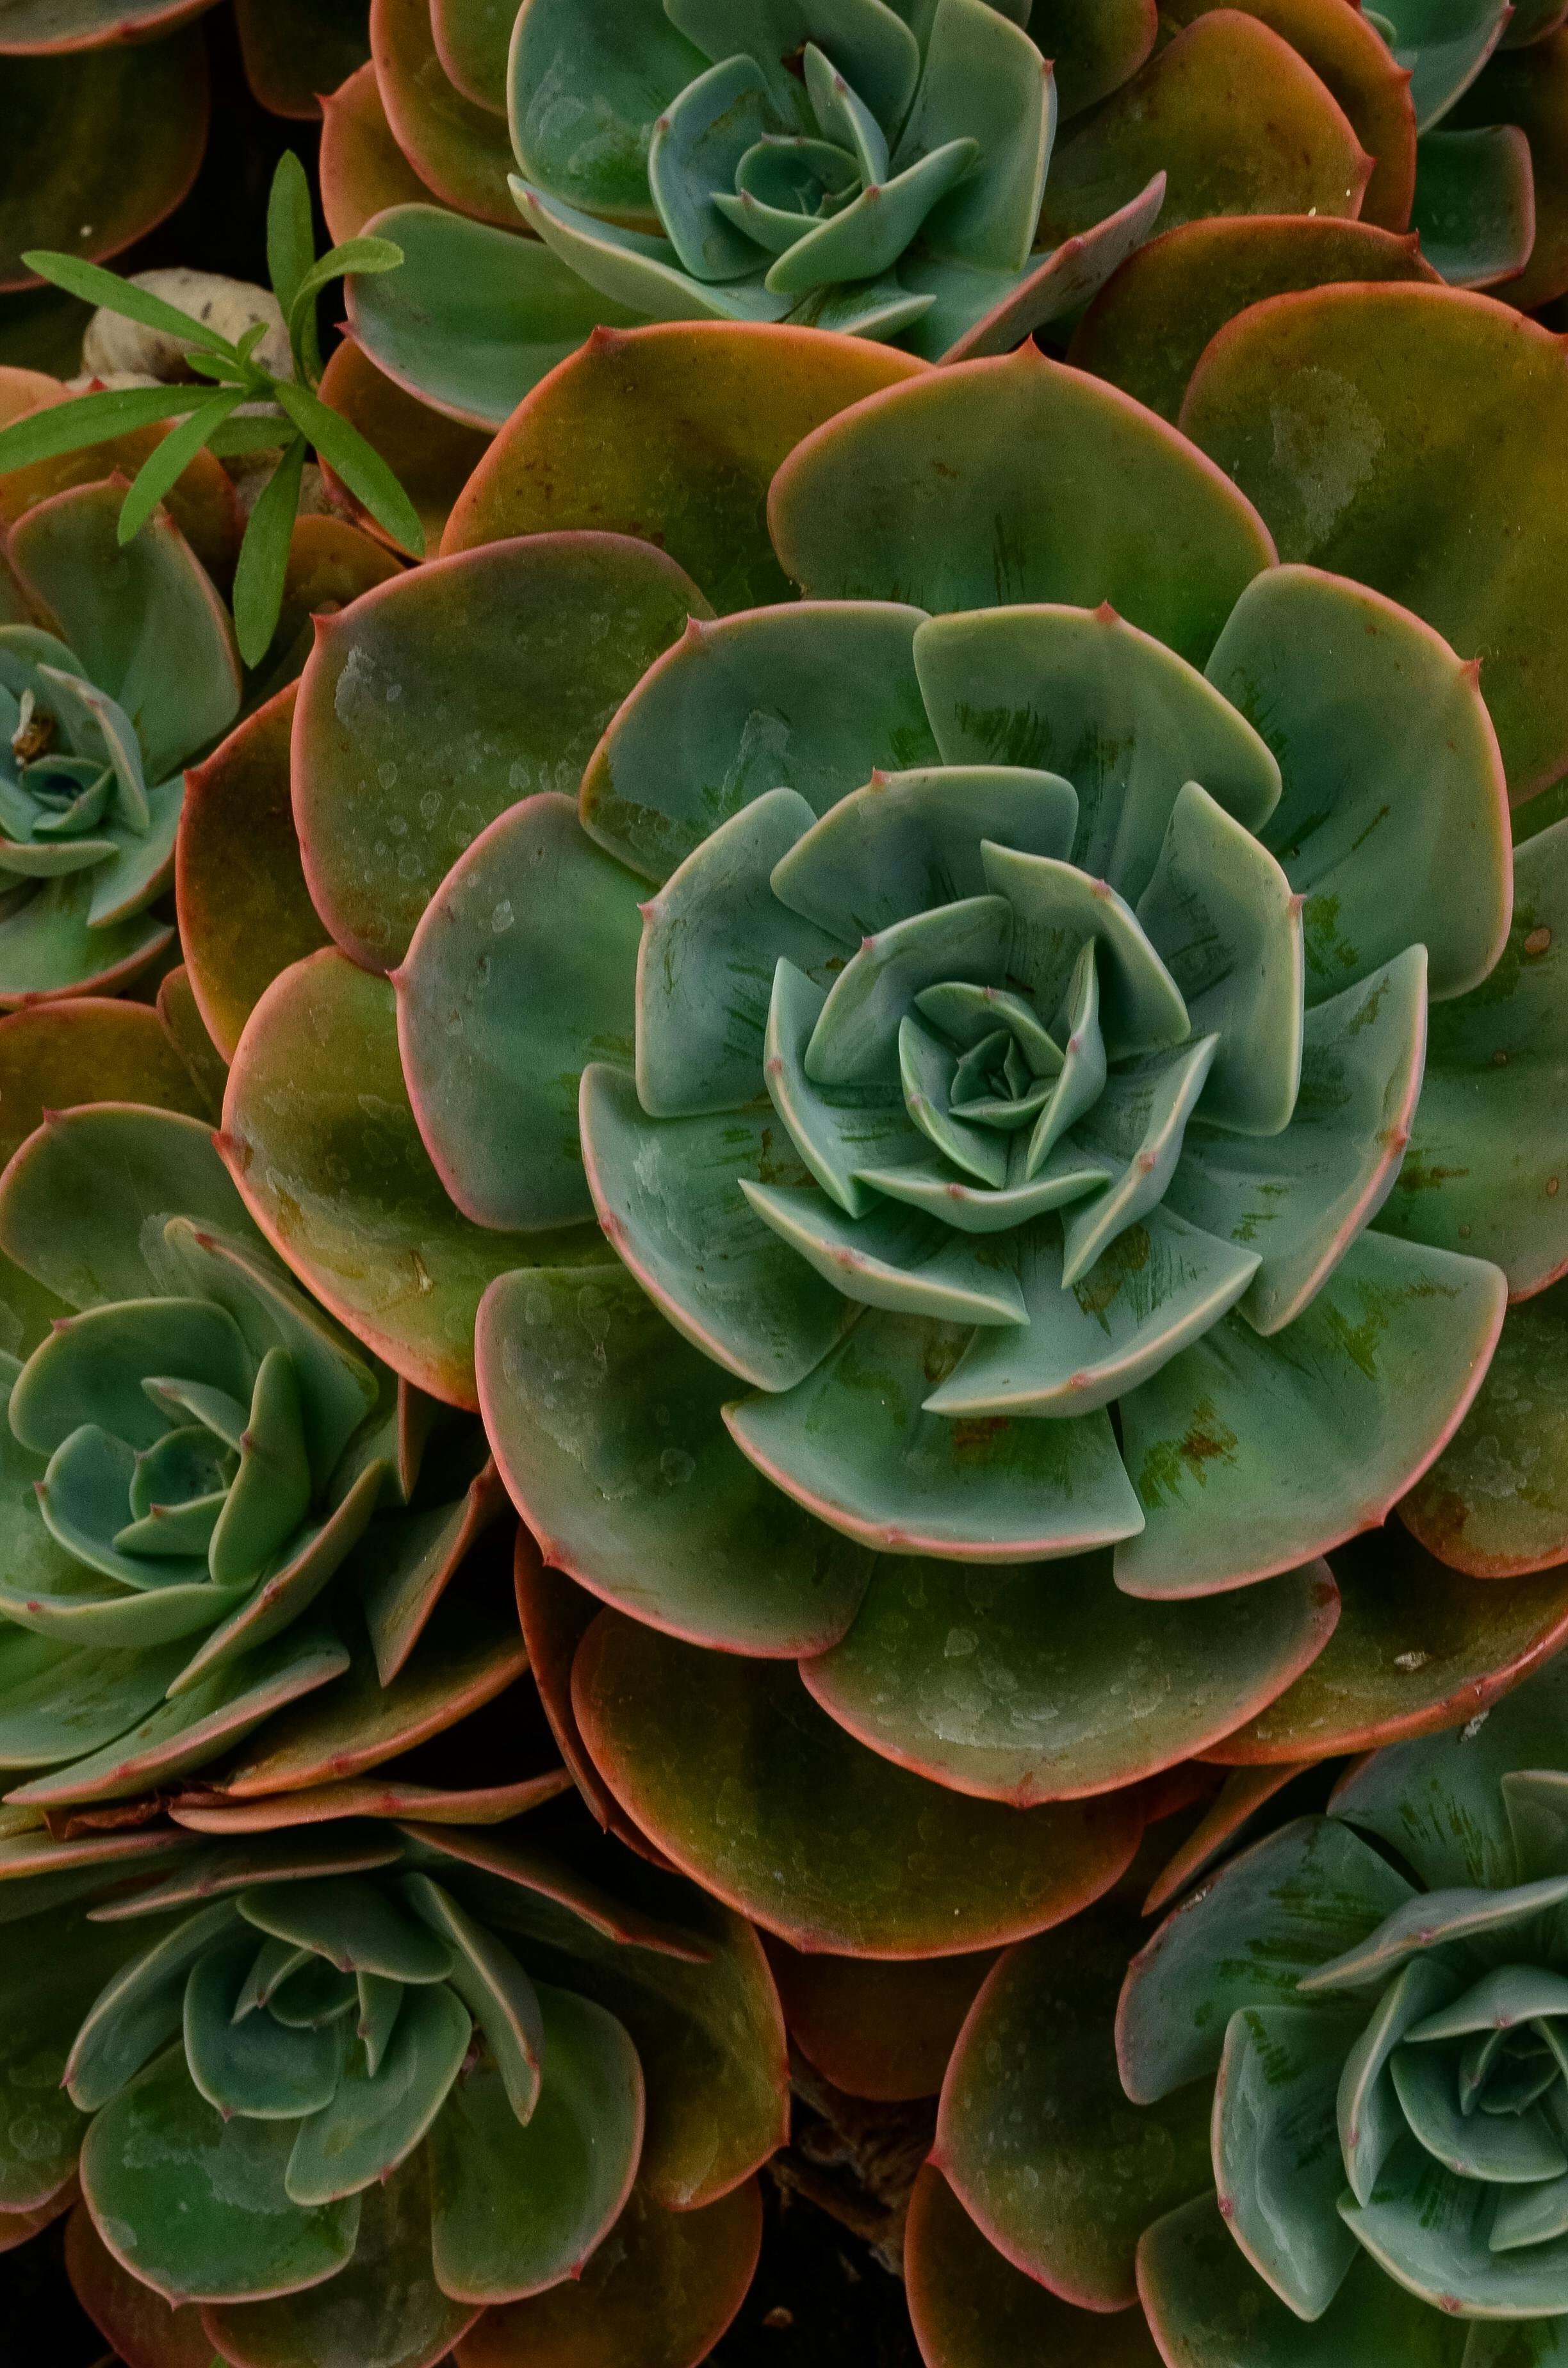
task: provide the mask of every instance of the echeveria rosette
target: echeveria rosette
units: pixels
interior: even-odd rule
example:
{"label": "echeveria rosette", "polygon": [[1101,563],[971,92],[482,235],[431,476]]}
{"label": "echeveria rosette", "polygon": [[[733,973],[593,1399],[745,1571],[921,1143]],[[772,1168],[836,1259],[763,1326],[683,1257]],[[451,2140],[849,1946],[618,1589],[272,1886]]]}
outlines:
{"label": "echeveria rosette", "polygon": [[617,227],[602,142],[582,132],[596,28],[575,0],[529,0],[519,13],[509,65],[508,106],[522,175],[511,186],[524,217],[553,253],[599,293],[645,317],[784,320],[901,341],[931,359],[1004,347],[1085,299],[1152,224],[1165,193],[1160,176],[1096,233],[1091,260],[1080,246],[1042,260],[1032,256],[1057,114],[1052,71],[1013,12],[982,0],[940,0],[914,11],[861,0],[829,7],[711,6],[707,0],[667,0],[658,39],[667,53],[687,47],[694,74],[640,135],[655,235]]}
{"label": "echeveria rosette", "polygon": [[[275,1767],[259,1735],[241,1794],[264,1795],[358,1771],[460,1716],[516,1677],[523,1660],[517,1640],[471,1602],[466,1655],[427,1626],[461,1556],[498,1508],[473,1425],[444,1432],[291,1281],[256,1231],[200,1121],[124,1102],[85,1106],[52,1116],[17,1149],[0,1179],[0,1241],[25,1298],[17,1330],[44,1333],[30,1353],[4,1359],[7,1419],[0,1436],[0,1759],[18,1808],[128,1798],[222,1761],[277,1712],[336,1681],[311,1752],[302,1735]],[[40,1328],[38,1304],[62,1311]]]}
{"label": "echeveria rosette", "polygon": [[[546,792],[484,831],[430,904],[395,978],[404,1067],[429,1152],[466,1218],[523,1233],[596,1214],[638,1283],[689,1345],[679,1353],[628,1281],[596,1274],[586,1332],[573,1280],[528,1271],[494,1285],[479,1320],[480,1390],[501,1466],[549,1557],[635,1615],[734,1650],[801,1651],[818,1701],[872,1747],[964,1790],[1019,1799],[1096,1790],[1235,1724],[1194,1671],[1187,1709],[1158,1737],[1002,1736],[956,1650],[964,1590],[1062,1556],[1097,1600],[1111,1570],[1167,1638],[1201,1599],[1269,1578],[1251,1645],[1240,1642],[1252,1606],[1214,1606],[1261,1703],[1323,1648],[1328,1597],[1318,1554],[1383,1516],[1441,1447],[1479,1382],[1500,1321],[1504,1278],[1489,1264],[1365,1231],[1397,1176],[1420,1085],[1427,998],[1474,992],[1505,941],[1511,903],[1501,766],[1473,671],[1406,611],[1340,578],[1276,566],[1256,518],[1176,437],[1092,383],[1030,356],[958,368],[874,397],[811,437],[774,484],[774,537],[806,600],[691,627],[624,701],[585,773],[579,808]],[[1206,552],[1202,589],[1176,561],[1141,602],[1153,630],[1058,601],[976,609],[960,514],[909,513],[887,559],[868,558],[867,518],[892,519],[894,484],[943,483],[952,437],[982,440],[989,501],[1028,508],[1028,453],[1050,445],[1091,484],[1122,464]],[[746,1597],[732,1557],[763,1529],[789,1588]],[[710,1568],[676,1554],[666,1524],[703,1520]],[[659,1372],[664,1444],[630,1414]],[[1011,1639],[1015,1684],[1040,1644]]]}
{"label": "echeveria rosette", "polygon": [[0,623],[0,1006],[119,987],[132,980],[171,944],[173,926],[148,910],[171,883],[186,764],[211,746],[237,714],[242,689],[231,621],[212,584],[172,519],[160,511],[134,544],[121,551],[115,533],[124,484],[113,482],[75,488],[37,503],[10,530],[6,550],[18,620]]}
{"label": "echeveria rosette", "polygon": [[[381,105],[416,170],[449,203],[498,223],[495,105],[502,104],[518,168],[508,187],[539,246],[418,204],[376,216],[406,245],[402,284],[381,290],[350,280],[351,316],[361,345],[393,379],[456,415],[492,424],[594,327],[678,319],[799,323],[898,343],[932,359],[1004,349],[1048,321],[1076,312],[1153,227],[1166,187],[1159,168],[1083,232],[1042,246],[1038,233],[1058,108],[1051,65],[1026,28],[1028,10],[980,0],[938,0],[915,7],[876,0],[642,1],[612,13],[577,0],[526,0],[506,61],[480,59],[485,35],[458,9],[386,11],[377,61]],[[1116,80],[1146,55],[1153,28],[1138,19],[1108,26],[1094,71]],[[452,103],[432,108],[429,92],[445,82]]]}
{"label": "echeveria rosette", "polygon": [[[983,2235],[1013,2263],[1067,2302],[1114,2310],[1138,2294],[1161,2357],[1188,2368],[1299,2368],[1335,2355],[1377,2363],[1401,2357],[1445,2368],[1556,2361],[1568,2336],[1568,2275],[1562,2241],[1568,2146],[1562,2019],[1567,2008],[1564,1679],[1556,1664],[1460,1732],[1391,1747],[1351,1769],[1324,1815],[1295,1819],[1206,1875],[1133,1959],[1116,2002],[1116,1954],[1129,1920],[1016,1952],[982,1992],[947,2076],[935,2160],[976,2225],[965,2238],[938,2203],[922,2233],[937,2256]],[[1005,2073],[996,2037],[1023,2018],[1034,2035]],[[1113,2195],[1107,2137],[1132,2173]],[[935,2328],[926,2355],[939,2368],[950,2355]],[[1007,2130],[985,2159],[984,2135]],[[1056,2002],[1054,2034],[1039,2021]]]}
{"label": "echeveria rosette", "polygon": [[[80,2187],[93,2232],[73,2247],[73,2269],[111,2335],[141,2286],[201,2313],[209,2341],[243,2368],[351,2345],[355,2361],[427,2368],[491,2306],[510,2305],[506,2340],[546,2340],[560,2307],[534,2300],[567,2281],[566,2312],[600,2329],[683,2267],[658,2331],[665,2358],[700,2358],[739,2302],[755,2263],[760,2214],[752,2172],[783,2136],[785,2052],[777,1999],[756,1936],[735,1917],[585,1831],[576,1824],[512,1826],[483,1836],[341,1823],[321,1836],[175,1847],[128,1835],[59,1845],[41,1833],[2,1844],[6,2013],[0,2072],[14,2108],[0,2141],[0,2210],[43,2214]],[[619,2357],[644,2356],[634,2330]]]}

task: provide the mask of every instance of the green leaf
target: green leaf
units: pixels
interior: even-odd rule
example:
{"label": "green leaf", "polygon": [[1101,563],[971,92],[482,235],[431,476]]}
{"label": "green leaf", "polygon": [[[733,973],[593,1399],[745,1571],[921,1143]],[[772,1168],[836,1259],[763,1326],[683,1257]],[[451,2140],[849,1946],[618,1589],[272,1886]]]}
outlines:
{"label": "green leaf", "polygon": [[404,260],[403,249],[393,241],[373,236],[362,236],[349,239],[334,246],[314,267],[323,285],[332,279],[350,272],[377,271],[397,268]]}
{"label": "green leaf", "polygon": [[449,2356],[450,2344],[474,2322],[475,2307],[452,2302],[436,2285],[432,2271],[427,2157],[421,2148],[387,2180],[363,2191],[353,2260],[324,2283],[250,2303],[210,2305],[201,2314],[206,2354],[220,2341],[223,2359],[246,2362],[248,2368],[298,2368],[304,2362],[336,2368],[420,2368]]}
{"label": "green leaf", "polygon": [[351,2260],[360,2212],[357,2197],[311,2211],[292,2206],[283,2182],[297,2124],[235,2115],[227,2122],[196,2090],[177,2044],[140,2076],[92,2124],[83,2159],[84,2191],[99,2226],[134,2242],[135,2274],[170,2300],[265,2298],[322,2283]]}
{"label": "green leaf", "polygon": [[169,336],[193,339],[199,349],[233,357],[236,349],[202,322],[104,268],[63,254],[37,249],[22,256],[22,261],[30,271],[89,302]]}
{"label": "green leaf", "polygon": [[330,2104],[301,2123],[289,2163],[285,2184],[291,2202],[309,2207],[330,2204],[389,2175],[419,2145],[441,2110],[463,2063],[472,2029],[470,2014],[451,1989],[439,1984],[406,1992],[380,2067],[371,2074],[358,2049],[351,2055]]}
{"label": "green leaf", "polygon": [[477,1369],[498,1464],[531,1530],[550,1539],[551,1565],[592,1583],[597,1595],[676,1633],[743,1654],[778,1656],[824,1650],[846,1634],[866,1586],[871,1556],[781,1496],[736,1450],[719,1411],[734,1388],[726,1372],[678,1337],[620,1265],[594,1272],[534,1267],[498,1278],[481,1304],[476,1340]]}
{"label": "green leaf", "polygon": [[222,393],[199,407],[162,439],[140,470],[122,504],[117,535],[121,545],[129,542],[146,522],[157,506],[206,442],[210,432],[226,420],[243,398],[240,390]]}
{"label": "green leaf", "polygon": [[1202,2360],[1208,2368],[1329,2368],[1352,2359],[1358,2368],[1460,2368],[1466,2337],[1465,2324],[1385,2276],[1371,2260],[1357,2260],[1338,2295],[1320,2319],[1306,2322],[1265,2288],[1230,2234],[1213,2194],[1205,2194],[1153,2224],[1140,2243],[1139,2281],[1149,2322],[1158,2334],[1161,2359]]}
{"label": "green leaf", "polygon": [[297,437],[289,446],[256,502],[242,546],[233,586],[233,612],[238,646],[247,665],[256,666],[266,653],[277,626],[305,453],[304,439]]}
{"label": "green leaf", "polygon": [[215,457],[225,458],[250,451],[285,446],[291,434],[290,424],[279,416],[233,416],[209,437],[208,445]]}
{"label": "green leaf", "polygon": [[384,461],[348,422],[304,388],[279,382],[275,392],[283,409],[315,446],[319,454],[391,535],[417,558],[425,555],[425,534],[412,503]]}
{"label": "green leaf", "polygon": [[278,2121],[319,2114],[331,2104],[338,2084],[345,2049],[340,2027],[289,2029],[266,2013],[236,2011],[257,1953],[254,1934],[241,1928],[200,1956],[186,1980],[183,1996],[183,2033],[187,2068],[198,2089],[226,2118],[236,2112],[255,2119]]}
{"label": "green leaf", "polygon": [[537,2110],[526,2126],[519,2123],[499,2072],[483,2063],[451,2089],[430,2136],[433,2254],[437,2282],[454,2299],[491,2303],[510,2300],[577,2274],[626,2204],[641,2150],[644,2118],[643,2079],[636,2050],[619,2021],[593,2001],[547,1985],[539,1985],[547,2073]]}
{"label": "green leaf", "polygon": [[185,1992],[190,1972],[215,1942],[227,1940],[243,1928],[232,1906],[225,1900],[206,1908],[151,1941],[122,1966],[94,2000],[79,2028],[61,2080],[80,2111],[96,2112],[119,2093],[158,2049],[181,2030]]}
{"label": "green leaf", "polygon": [[193,393],[188,386],[131,389],[86,395],[28,414],[0,432],[0,472],[8,472],[188,412]]}
{"label": "green leaf", "polygon": [[301,283],[311,269],[314,254],[314,235],[309,183],[302,163],[293,151],[286,149],[279,158],[269,191],[267,223],[267,268],[273,291],[286,317],[290,315]]}
{"label": "green leaf", "polygon": [[[1073,2305],[1106,2314],[1122,2311],[1134,2299],[1133,2260],[1139,2235],[1151,2220],[1209,2185],[1210,2085],[1190,2083],[1153,2109],[1131,2106],[1118,2077],[1114,2035],[1116,1999],[1129,1953],[1140,1940],[1138,1909],[1126,1900],[1108,1900],[1008,1952],[987,1977],[953,2048],[943,2085],[934,2152],[951,2190],[979,2231],[1016,2266]],[[993,2368],[992,2354],[959,2351],[951,2368]],[[1022,2368],[1031,2355],[997,2354],[994,2368]],[[1038,2354],[1040,2361],[1081,2361],[1076,2348]]]}
{"label": "green leaf", "polygon": [[403,248],[391,241],[374,237],[356,237],[340,244],[305,270],[289,298],[279,297],[288,317],[290,343],[302,375],[314,384],[320,378],[320,361],[315,335],[315,301],[330,281],[347,273],[379,273],[398,268],[404,260]]}
{"label": "green leaf", "polygon": [[[1335,2127],[1335,2098],[1341,2066],[1359,2016],[1341,2021],[1301,2006],[1277,2003],[1244,2006],[1230,2019],[1214,2096],[1213,2159],[1221,2208],[1239,2246],[1260,2277],[1303,2319],[1320,2317],[1334,2300],[1357,2256],[1357,2247],[1335,2209],[1345,2179]],[[1435,2060],[1432,2068],[1439,2078],[1451,2067]]]}
{"label": "green leaf", "polygon": [[[1242,2007],[1307,2003],[1298,1983],[1355,1941],[1381,1930],[1390,1912],[1414,1896],[1403,1878],[1370,1848],[1333,1820],[1312,1816],[1296,1821],[1238,1856],[1173,1913],[1131,1964],[1118,2011],[1118,2052],[1123,2088],[1135,2103],[1153,2103],[1185,2083],[1218,2072],[1230,2015]],[[1245,1933],[1246,1948],[1236,1947],[1236,1935]]]}

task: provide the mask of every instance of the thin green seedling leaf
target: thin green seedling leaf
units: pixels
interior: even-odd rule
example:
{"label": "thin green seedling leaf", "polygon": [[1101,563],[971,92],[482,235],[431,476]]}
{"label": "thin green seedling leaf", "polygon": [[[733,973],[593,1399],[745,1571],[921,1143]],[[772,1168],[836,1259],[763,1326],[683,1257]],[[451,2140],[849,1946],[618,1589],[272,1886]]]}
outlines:
{"label": "thin green seedling leaf", "polygon": [[140,388],[85,394],[29,413],[0,431],[0,473],[26,467],[189,412],[193,401],[194,390],[188,386]]}
{"label": "thin green seedling leaf", "polygon": [[420,521],[405,492],[386,462],[347,420],[305,389],[279,382],[276,394],[285,412],[311,439],[322,458],[389,534],[416,557],[424,557],[425,540]]}
{"label": "thin green seedling leaf", "polygon": [[242,399],[239,392],[222,393],[210,400],[172,430],[160,442],[140,470],[125,497],[118,524],[118,540],[121,546],[127,544],[147,521],[157,506],[206,442],[212,430],[221,425]]}
{"label": "thin green seedling leaf", "polygon": [[272,289],[286,317],[290,315],[301,282],[311,268],[314,258],[314,233],[308,178],[300,159],[292,150],[285,150],[275,171],[268,199],[267,224],[267,256]]}
{"label": "thin green seedling leaf", "polygon": [[256,376],[256,371],[245,369],[222,356],[192,352],[185,358],[191,368],[204,377],[236,386],[248,386]]}
{"label": "thin green seedling leaf", "polygon": [[264,321],[257,321],[245,330],[237,342],[236,350],[242,360],[248,361],[265,333],[267,324]]}
{"label": "thin green seedling leaf", "polygon": [[210,438],[209,448],[220,460],[260,450],[281,449],[287,445],[293,432],[290,422],[281,416],[251,415],[230,417]]}
{"label": "thin green seedling leaf", "polygon": [[387,240],[362,237],[352,239],[334,247],[305,274],[297,289],[289,313],[290,337],[301,380],[313,387],[319,382],[322,368],[316,319],[316,302],[324,289],[348,269],[373,273],[395,268],[403,261],[403,250]]}
{"label": "thin green seedling leaf", "polygon": [[289,446],[256,502],[243,541],[233,586],[233,614],[239,651],[248,667],[259,665],[277,630],[305,454],[305,438],[298,436]]}
{"label": "thin green seedling leaf", "polygon": [[102,267],[66,255],[34,249],[20,258],[29,270],[77,297],[161,332],[181,338],[193,337],[201,347],[234,357],[234,348],[199,320]]}

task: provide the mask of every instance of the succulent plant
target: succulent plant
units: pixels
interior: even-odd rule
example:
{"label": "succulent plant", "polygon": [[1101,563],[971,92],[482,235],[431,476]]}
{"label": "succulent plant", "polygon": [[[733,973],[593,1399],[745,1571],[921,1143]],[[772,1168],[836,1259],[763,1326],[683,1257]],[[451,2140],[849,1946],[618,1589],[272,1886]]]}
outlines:
{"label": "succulent plant", "polygon": [[[441,1600],[465,1556],[501,1510],[477,1427],[418,1404],[297,1290],[249,1221],[151,1015],[88,1002],[17,1018],[0,1031],[0,1071],[8,1105],[55,1101],[106,1075],[124,1099],[52,1112],[19,1144],[0,1182],[5,1318],[20,1354],[6,1354],[5,1500],[0,1532],[0,1757],[15,1804],[38,1809],[178,1792],[181,1780],[222,1766],[219,1789],[238,1784],[229,1816],[267,1822],[256,1802],[309,1793],[290,1814],[339,1816],[362,1804],[349,1783],[499,1694],[524,1667],[510,1599],[468,1577],[449,1607]],[[512,1761],[497,1792],[477,1761],[466,1777],[473,1815],[505,1815],[559,1784]],[[302,1723],[266,1724],[326,1689]],[[385,1806],[436,1796],[400,1793],[394,1770]],[[124,1184],[112,1204],[101,1189],[108,1174]],[[235,1747],[255,1737],[237,1776]]]}
{"label": "succulent plant", "polygon": [[[1096,1911],[1082,1930],[1028,1944],[999,1963],[976,2001],[946,2077],[934,2162],[912,2234],[914,2300],[926,2358],[937,2368],[960,2358],[953,2305],[960,2262],[983,2263],[971,2290],[985,2316],[1006,2302],[1054,2324],[1095,2327],[1065,2305],[1116,2311],[1137,2293],[1154,2343],[1124,2335],[1115,2358],[1176,2360],[1195,2368],[1287,2368],[1330,2355],[1482,2368],[1556,2359],[1568,2326],[1562,2238],[1567,2093],[1562,2074],[1565,1677],[1558,1661],[1460,1731],[1388,1747],[1342,1775],[1325,1814],[1295,1817],[1200,1875],[1117,1982],[1133,1925],[1125,1910]],[[1027,2033],[1004,2067],[1001,2038]]]}
{"label": "succulent plant", "polygon": [[[858,1844],[823,1877],[804,1837],[835,1789],[903,1777],[889,1823],[1104,1794],[1198,1751],[1283,1763],[1438,1725],[1477,1708],[1563,1635],[1565,1538],[1556,1511],[1485,1588],[1451,1524],[1376,1529],[1426,1472],[1447,1492],[1505,1307],[1558,1273],[1560,832],[1508,850],[1503,770],[1524,796],[1561,770],[1568,716],[1540,700],[1541,502],[1499,479],[1462,596],[1437,608],[1423,511],[1398,510],[1401,574],[1358,582],[1414,465],[1392,404],[1440,353],[1479,406],[1482,351],[1568,395],[1553,341],[1483,297],[1362,285],[1256,305],[1213,343],[1187,398],[1221,466],[1125,396],[1031,353],[940,370],[815,332],[711,324],[606,336],[524,404],[452,514],[446,558],[373,594],[323,631],[292,714],[293,896],[336,941],[236,1000],[224,1152],[256,1219],[311,1288],[410,1381],[483,1409],[499,1467],[546,1560],[614,1609],[562,1645],[584,1758],[663,1850],[787,1939],[892,1955],[1000,1941],[1024,1910],[1000,1877],[906,1918],[854,1899]],[[1332,370],[1379,424],[1360,492],[1320,503],[1323,422],[1289,405]],[[187,950],[210,1000],[235,971],[204,893],[187,900]],[[1076,1830],[1053,1911],[1115,1879]],[[1520,1465],[1537,1433],[1502,1402],[1485,1419]],[[787,1737],[810,1731],[823,1785],[792,1770]],[[1296,542],[1278,563],[1250,484]],[[1345,537],[1303,549],[1302,516]]]}
{"label": "succulent plant", "polygon": [[[617,2357],[697,2360],[738,2305],[755,2261],[761,2218],[753,2171],[781,2135],[785,2063],[777,2000],[755,1935],[689,1886],[560,1820],[475,1833],[341,1823],[323,1834],[207,1845],[153,1830],[61,1844],[36,1831],[0,1843],[6,1930],[4,2078],[18,2108],[0,2146],[0,2196],[10,2214],[68,2202],[78,2168],[86,2214],[79,2282],[111,2335],[145,2288],[200,2320],[209,2344],[239,2364],[352,2357],[363,2368],[426,2368],[497,2305],[483,2357],[524,2357],[562,2312],[607,2339],[641,2291],[666,2306]],[[59,2091],[40,2095],[40,2073],[63,2066]]]}
{"label": "succulent plant", "polygon": [[183,791],[181,767],[216,741],[239,711],[240,679],[231,620],[214,586],[168,513],[160,512],[128,552],[117,535],[127,489],[113,481],[68,490],[34,505],[11,530],[1,595],[10,614],[0,633],[0,1006],[124,985],[142,971],[172,942],[172,926],[147,910],[169,885]]}

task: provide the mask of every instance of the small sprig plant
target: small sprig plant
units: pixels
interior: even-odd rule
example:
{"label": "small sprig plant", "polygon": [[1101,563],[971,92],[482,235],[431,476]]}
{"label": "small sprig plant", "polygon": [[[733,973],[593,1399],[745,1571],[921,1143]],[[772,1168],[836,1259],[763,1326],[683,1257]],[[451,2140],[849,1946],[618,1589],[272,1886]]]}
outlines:
{"label": "small sprig plant", "polygon": [[[215,384],[208,396],[187,383],[94,393],[28,414],[0,432],[0,473],[33,464],[166,419],[179,420],[145,461],[128,490],[118,524],[122,546],[138,533],[201,447],[222,458],[282,444],[281,457],[252,510],[236,567],[232,605],[240,653],[249,666],[260,663],[277,628],[306,452],[312,446],[389,535],[416,557],[424,556],[424,532],[404,490],[372,446],[315,392],[323,372],[315,308],[322,290],[342,273],[382,272],[403,264],[403,249],[386,239],[356,236],[317,258],[308,181],[298,156],[285,151],[275,174],[268,202],[267,239],[270,283],[287,324],[296,377],[280,379],[254,359],[266,324],[256,323],[233,344],[187,313],[100,266],[51,251],[33,251],[23,258],[29,269],[74,295],[158,331],[187,340],[189,368]],[[270,416],[241,410],[257,403],[277,407]]]}

